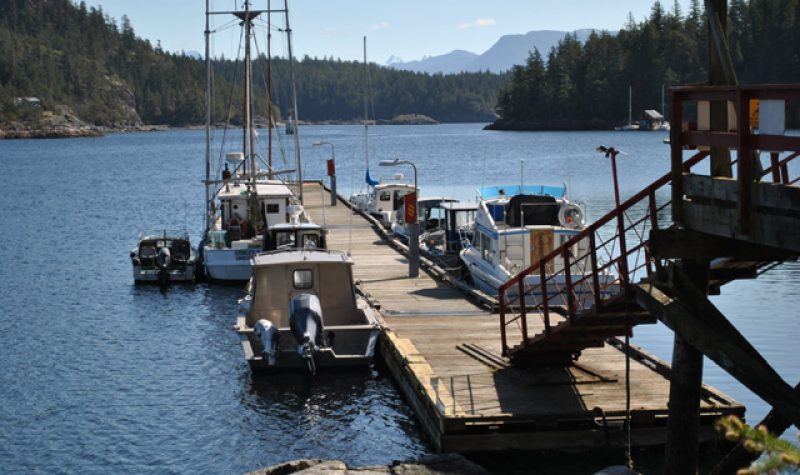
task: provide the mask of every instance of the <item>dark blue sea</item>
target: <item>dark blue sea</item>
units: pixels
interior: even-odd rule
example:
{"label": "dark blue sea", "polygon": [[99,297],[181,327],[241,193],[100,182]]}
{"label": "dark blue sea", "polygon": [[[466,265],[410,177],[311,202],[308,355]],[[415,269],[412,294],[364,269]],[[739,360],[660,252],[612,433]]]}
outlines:
{"label": "dark blue sea", "polygon": [[[196,244],[203,227],[204,132],[200,130],[114,134],[102,138],[0,141],[0,161],[6,184],[0,215],[0,285],[0,473],[164,473],[237,474],[294,458],[337,458],[356,465],[380,464],[430,453],[412,414],[387,376],[378,369],[350,375],[323,375],[312,381],[304,377],[252,379],[233,330],[237,299],[244,294],[238,287],[173,286],[166,292],[133,284],[129,254],[141,230],[160,227],[187,228]],[[574,199],[585,201],[590,219],[599,217],[611,208],[613,192],[609,161],[594,150],[599,145],[617,146],[628,154],[619,157],[621,192],[627,197],[669,170],[669,150],[663,133],[578,132],[507,133],[483,131],[478,123],[432,126],[379,126],[369,129],[372,177],[409,171],[375,166],[380,159],[403,158],[417,163],[422,194],[448,195],[469,200],[482,185],[527,183],[567,184]],[[800,264],[783,264],[756,280],[731,283],[714,302],[792,386],[800,380],[798,360]],[[304,177],[323,178],[330,148],[311,144],[322,139],[334,143],[340,195],[363,189],[364,159],[363,126],[308,126],[301,129]],[[759,421],[770,408],[709,361],[703,379],[747,405],[748,421]],[[637,328],[633,342],[669,361],[673,336],[662,324]],[[286,163],[276,153],[275,168],[294,168],[293,143],[285,141]],[[214,137],[215,147],[234,151],[238,133]],[[795,428],[784,436],[795,441]]]}

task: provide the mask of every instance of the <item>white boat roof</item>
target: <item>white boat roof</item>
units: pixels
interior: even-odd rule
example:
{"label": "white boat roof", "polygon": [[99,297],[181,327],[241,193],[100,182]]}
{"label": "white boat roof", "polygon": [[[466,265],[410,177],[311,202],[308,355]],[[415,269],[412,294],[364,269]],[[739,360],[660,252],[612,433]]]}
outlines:
{"label": "white boat roof", "polygon": [[440,203],[445,204],[443,203],[457,202],[458,200],[449,197],[437,196],[427,196],[425,197],[421,197],[417,200],[419,204],[430,202],[436,203]]}
{"label": "white boat roof", "polygon": [[269,229],[270,231],[274,230],[278,231],[285,230],[319,230],[323,227],[315,223],[306,223],[293,224],[291,223],[280,223],[270,226]]}
{"label": "white boat roof", "polygon": [[478,203],[455,201],[457,202],[449,202],[441,204],[441,208],[448,210],[460,211],[463,210],[478,210]]}
{"label": "white boat roof", "polygon": [[252,258],[254,267],[290,264],[299,262],[316,263],[343,263],[352,265],[353,261],[345,254],[339,251],[317,250],[288,250],[284,251],[273,251],[261,253]]}
{"label": "white boat roof", "polygon": [[[278,197],[289,197],[293,195],[292,191],[283,183],[278,180],[271,180],[266,182],[262,181],[256,183],[256,192],[259,197],[265,197],[269,196]],[[219,199],[231,199],[240,197],[244,195],[248,188],[247,184],[241,182],[236,183],[232,183],[228,186],[223,186],[219,193]]]}
{"label": "white boat roof", "polygon": [[401,188],[414,189],[414,188],[413,184],[404,183],[400,183],[394,182],[396,183],[382,183],[375,185],[374,189],[381,190],[389,188]]}

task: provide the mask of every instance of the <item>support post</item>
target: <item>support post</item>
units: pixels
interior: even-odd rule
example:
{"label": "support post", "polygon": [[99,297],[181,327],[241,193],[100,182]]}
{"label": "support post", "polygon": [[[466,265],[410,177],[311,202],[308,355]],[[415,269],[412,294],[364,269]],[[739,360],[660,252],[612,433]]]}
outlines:
{"label": "support post", "polygon": [[[693,347],[676,331],[674,341],[669,400],[669,417],[667,425],[667,443],[665,453],[665,474],[671,475],[697,474],[699,455],[698,447],[700,420],[700,410],[703,364],[703,354]],[[681,265],[682,269],[696,286],[703,291],[707,291],[709,266],[708,261],[682,260]]]}

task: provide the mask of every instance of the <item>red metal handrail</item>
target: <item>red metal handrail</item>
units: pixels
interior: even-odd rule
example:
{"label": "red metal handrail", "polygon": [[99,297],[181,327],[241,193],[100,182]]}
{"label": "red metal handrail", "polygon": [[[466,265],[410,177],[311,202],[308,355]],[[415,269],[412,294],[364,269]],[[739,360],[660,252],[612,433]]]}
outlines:
{"label": "red metal handrail", "polygon": [[[508,354],[509,348],[507,326],[519,321],[523,345],[528,341],[527,306],[541,307],[546,335],[551,333],[550,301],[559,296],[563,298],[567,308],[567,318],[573,320],[582,311],[592,307],[598,308],[606,301],[623,296],[635,276],[644,270],[648,276],[656,275],[662,270],[662,263],[649,252],[649,244],[646,236],[637,232],[637,227],[649,220],[650,229],[659,229],[658,213],[664,211],[671,205],[670,200],[660,206],[656,203],[656,191],[673,181],[673,197],[676,196],[674,180],[674,169],[596,221],[571,239],[500,286],[499,293],[502,347],[503,354]],[[775,154],[771,154],[769,167],[761,173],[760,178],[771,176],[773,182],[790,185],[800,181],[800,177],[791,180],[788,166],[800,153],[796,152],[780,160]],[[700,151],[680,165],[680,177],[711,154],[707,151]],[[630,219],[627,214],[632,208],[647,200],[647,210],[642,217],[635,221]],[[601,229],[617,219],[616,233],[608,239],[598,239]],[[571,248],[588,237],[589,249],[586,254],[579,256],[572,255]],[[556,259],[562,259],[564,263],[563,269],[548,275],[546,270],[549,263],[555,268]],[[525,278],[536,273],[540,274],[538,282],[525,291]],[[637,245],[627,249],[626,235],[632,231],[637,233]],[[579,268],[582,262],[584,267],[583,277],[572,281],[572,268]],[[592,300],[579,299],[577,289],[590,289]],[[541,300],[527,304],[526,295],[532,296],[537,288],[541,293]],[[611,257],[604,263],[599,262],[597,252],[603,248]],[[506,309],[513,311],[515,303],[519,308],[519,315],[506,320]],[[600,281],[600,275],[609,276],[612,269],[617,269],[616,279]],[[557,276],[564,272],[565,287],[561,289],[557,288]],[[517,286],[517,296],[509,295],[507,290]],[[632,268],[628,268],[628,260],[633,255],[635,260]],[[731,163],[742,169],[738,159]],[[765,94],[753,94],[749,97],[765,97]],[[782,88],[777,88],[770,93],[784,92]],[[585,272],[588,259],[591,272]],[[554,291],[547,290],[550,285],[556,287]],[[620,252],[614,256],[618,243]],[[637,259],[643,254],[641,265]],[[623,224],[627,217],[630,224]],[[683,199],[682,192],[678,196]]]}

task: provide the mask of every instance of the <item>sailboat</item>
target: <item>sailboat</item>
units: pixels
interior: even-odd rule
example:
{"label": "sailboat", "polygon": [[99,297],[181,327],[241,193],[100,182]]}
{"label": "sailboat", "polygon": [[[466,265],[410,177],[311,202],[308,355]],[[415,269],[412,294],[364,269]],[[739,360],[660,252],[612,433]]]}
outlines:
{"label": "sailboat", "polygon": [[414,185],[406,182],[405,177],[399,173],[393,175],[391,179],[376,181],[370,176],[368,117],[370,86],[369,66],[367,60],[367,44],[365,35],[363,43],[365,76],[367,80],[367,85],[364,96],[364,138],[366,171],[365,176],[367,191],[352,194],[349,200],[354,207],[377,218],[386,229],[390,229],[397,218],[398,211],[403,205],[403,197],[407,194],[417,191]]}
{"label": "sailboat", "polygon": [[[206,129],[206,221],[204,238],[200,248],[206,277],[213,281],[243,282],[250,278],[252,271],[251,259],[263,250],[269,227],[290,222],[302,223],[307,221],[302,205],[302,186],[298,186],[299,199],[285,181],[275,178],[280,174],[293,171],[276,172],[272,167],[272,145],[273,123],[271,97],[271,78],[268,92],[269,140],[268,164],[256,152],[257,136],[252,109],[253,99],[251,47],[254,20],[264,14],[271,15],[269,4],[266,10],[252,9],[250,0],[245,0],[242,11],[210,12],[208,0],[206,6],[207,118]],[[229,14],[241,20],[244,43],[244,82],[242,150],[228,152],[221,180],[212,180],[210,175],[211,165],[211,117],[210,94],[211,83],[210,34],[210,15]],[[302,184],[300,161],[299,133],[294,134],[297,181]],[[296,118],[297,111],[292,64],[291,43],[289,39],[289,71],[292,88],[293,109]],[[288,26],[288,0],[284,0],[284,8],[278,11],[286,14],[286,31],[291,31]],[[261,165],[266,166],[266,172],[261,171]]]}
{"label": "sailboat", "polygon": [[628,121],[626,125],[615,127],[615,130],[620,131],[632,131],[639,130],[640,126],[632,121],[632,86],[629,86],[629,98],[628,117]]}

